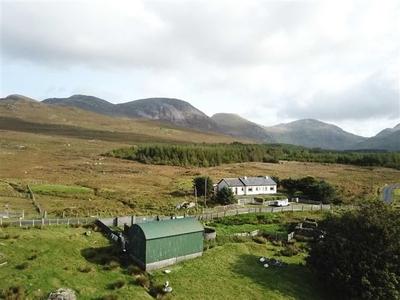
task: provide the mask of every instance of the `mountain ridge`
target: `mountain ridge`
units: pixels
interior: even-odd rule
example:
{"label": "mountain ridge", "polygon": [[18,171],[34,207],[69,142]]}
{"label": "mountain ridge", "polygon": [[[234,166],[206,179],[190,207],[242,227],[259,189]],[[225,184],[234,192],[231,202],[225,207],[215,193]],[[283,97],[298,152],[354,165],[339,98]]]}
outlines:
{"label": "mountain ridge", "polygon": [[285,143],[314,148],[337,150],[365,149],[371,146],[377,149],[400,150],[400,145],[397,146],[396,141],[398,134],[400,137],[400,131],[396,128],[383,129],[377,136],[370,138],[363,137],[345,131],[338,126],[313,119],[303,119],[271,126],[264,126],[250,121],[234,114],[219,113],[209,117],[186,101],[174,98],[165,98],[161,97],[140,99],[118,104],[112,104],[106,100],[91,96],[81,95],[74,95],[68,98],[51,98],[41,101],[48,104],[74,107],[118,118],[141,119],[149,119],[173,124],[177,126],[192,128],[239,138],[249,139],[257,142],[270,143]]}

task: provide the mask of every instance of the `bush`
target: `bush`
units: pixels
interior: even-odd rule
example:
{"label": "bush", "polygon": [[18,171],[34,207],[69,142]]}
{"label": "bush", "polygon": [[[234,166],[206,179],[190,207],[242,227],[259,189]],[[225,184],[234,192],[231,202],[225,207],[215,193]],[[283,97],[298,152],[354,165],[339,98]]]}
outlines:
{"label": "bush", "polygon": [[285,249],[284,249],[280,251],[279,252],[280,255],[289,257],[297,255],[300,251],[300,249],[295,245],[287,244],[289,245],[286,245]]}
{"label": "bush", "polygon": [[107,270],[113,270],[117,269],[120,265],[119,262],[113,260],[105,264],[104,268]]}
{"label": "bush", "polygon": [[21,270],[25,270],[29,268],[29,263],[27,262],[26,262],[22,263],[23,264],[17,266],[17,269]]}
{"label": "bush", "polygon": [[88,273],[92,271],[93,271],[93,267],[90,265],[86,265],[84,266],[79,268],[79,271],[83,273]]}
{"label": "bush", "polygon": [[3,298],[7,300],[23,300],[25,295],[25,294],[24,290],[22,286],[18,285],[19,286],[13,286],[3,290],[2,295]]}
{"label": "bush", "polygon": [[33,255],[30,257],[29,256],[29,260],[35,260],[37,257],[37,255],[35,254]]}
{"label": "bush", "polygon": [[127,269],[127,273],[132,276],[137,275],[138,275],[142,274],[142,270],[138,266],[134,265],[129,265]]}
{"label": "bush", "polygon": [[122,278],[118,279],[113,285],[114,290],[115,289],[119,289],[126,285],[126,280]]}
{"label": "bush", "polygon": [[137,276],[136,283],[139,285],[147,289],[150,287],[150,281],[146,276],[142,275],[138,277]]}
{"label": "bush", "polygon": [[267,239],[262,236],[256,235],[258,236],[254,236],[253,239],[253,241],[260,244],[265,244],[269,241]]}

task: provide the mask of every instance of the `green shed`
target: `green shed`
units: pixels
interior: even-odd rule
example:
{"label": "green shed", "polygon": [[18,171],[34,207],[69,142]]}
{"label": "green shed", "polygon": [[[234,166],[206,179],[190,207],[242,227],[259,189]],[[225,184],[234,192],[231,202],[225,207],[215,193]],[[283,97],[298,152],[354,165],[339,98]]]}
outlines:
{"label": "green shed", "polygon": [[164,267],[188,259],[197,257],[203,255],[203,235],[204,229],[201,223],[196,219],[188,216],[187,218],[173,219],[136,224],[133,224],[129,229],[129,240],[128,251],[133,260],[144,270],[152,270]]}

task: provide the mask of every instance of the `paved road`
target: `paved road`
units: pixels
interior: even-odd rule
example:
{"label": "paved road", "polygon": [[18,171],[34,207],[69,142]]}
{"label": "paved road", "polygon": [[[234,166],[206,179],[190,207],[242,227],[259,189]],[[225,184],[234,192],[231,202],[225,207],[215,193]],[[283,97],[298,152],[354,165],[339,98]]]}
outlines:
{"label": "paved road", "polygon": [[396,188],[400,188],[400,183],[398,184],[396,184],[384,187],[384,189],[382,191],[382,199],[385,203],[389,204],[391,201],[391,194],[393,189]]}

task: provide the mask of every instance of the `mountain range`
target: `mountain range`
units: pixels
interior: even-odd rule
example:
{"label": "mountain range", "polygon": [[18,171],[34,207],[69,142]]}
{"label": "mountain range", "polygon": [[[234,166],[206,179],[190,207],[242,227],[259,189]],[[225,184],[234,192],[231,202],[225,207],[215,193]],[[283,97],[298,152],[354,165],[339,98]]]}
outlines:
{"label": "mountain range", "polygon": [[[240,139],[245,139],[265,143],[283,143],[304,146],[310,148],[318,148],[336,150],[355,150],[368,149],[400,151],[400,124],[392,128],[385,129],[373,137],[367,138],[349,133],[334,125],[325,123],[314,119],[303,119],[289,123],[272,126],[262,126],[234,114],[219,113],[209,117],[186,101],[170,98],[154,98],[142,99],[119,104],[113,104],[107,101],[93,96],[75,95],[68,98],[51,98],[43,100],[44,104],[76,108],[115,118],[132,119],[142,119],[158,121],[181,127],[225,135]],[[6,98],[17,97],[12,95]]]}

